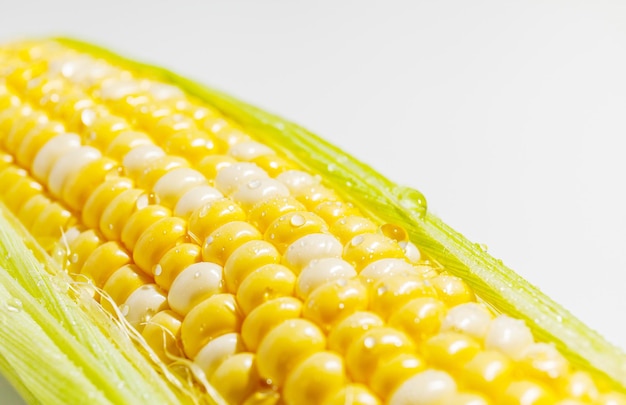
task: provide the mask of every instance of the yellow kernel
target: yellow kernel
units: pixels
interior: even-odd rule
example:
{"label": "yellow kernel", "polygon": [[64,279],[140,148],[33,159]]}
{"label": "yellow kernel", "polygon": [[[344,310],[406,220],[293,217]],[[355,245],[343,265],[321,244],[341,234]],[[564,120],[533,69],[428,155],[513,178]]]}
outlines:
{"label": "yellow kernel", "polygon": [[[5,204],[12,212],[17,213],[24,204],[30,199],[36,195],[42,194],[43,188],[40,183],[39,183],[24,173],[25,176],[16,178],[13,184],[7,184],[2,187],[4,195],[2,197]],[[18,171],[22,174],[21,170]]]}
{"label": "yellow kernel", "polygon": [[289,245],[298,239],[308,234],[315,233],[322,233],[327,231],[327,227],[323,220],[318,216],[312,213],[304,211],[294,211],[281,216],[272,223],[266,231],[264,236],[266,240],[272,243],[281,253],[285,251]]}
{"label": "yellow kernel", "polygon": [[104,154],[109,157],[118,161],[122,161],[125,155],[134,148],[141,145],[151,145],[153,142],[149,136],[142,132],[127,130],[119,133],[110,143],[105,150]]}
{"label": "yellow kernel", "polygon": [[345,385],[347,381],[343,359],[335,353],[326,351],[313,353],[296,365],[286,378],[283,390],[283,398],[287,404],[310,405],[314,405],[323,404],[330,397],[338,392]]}
{"label": "yellow kernel", "polygon": [[424,342],[420,349],[428,362],[436,367],[445,369],[452,372],[459,370],[481,350],[481,345],[475,340],[469,336],[454,332],[443,332],[433,336]]}
{"label": "yellow kernel", "polygon": [[565,378],[563,390],[565,395],[566,396],[582,400],[582,401],[593,402],[598,398],[598,390],[592,378],[588,373],[581,371],[577,371]]}
{"label": "yellow kernel", "polygon": [[157,181],[167,173],[179,168],[189,168],[189,163],[181,157],[169,155],[163,155],[165,156],[157,157],[147,162],[141,174],[135,179],[137,183],[138,187],[148,190],[152,190]]}
{"label": "yellow kernel", "polygon": [[265,302],[275,298],[293,296],[296,281],[296,277],[289,269],[282,265],[278,264],[269,264],[261,267],[250,273],[241,283],[236,294],[237,300],[243,312],[248,314],[254,309]]}
{"label": "yellow kernel", "polygon": [[364,311],[357,311],[346,317],[337,324],[330,332],[328,336],[328,348],[344,356],[350,344],[358,339],[367,331],[373,328],[383,326],[384,322],[379,316],[373,313]]}
{"label": "yellow kernel", "polygon": [[194,358],[201,348],[213,339],[227,333],[238,332],[240,329],[243,317],[240,311],[234,296],[230,294],[216,294],[203,301],[191,310],[186,316],[183,321],[181,329],[181,338],[185,354],[190,358]]}
{"label": "yellow kernel", "polygon": [[64,232],[77,221],[69,211],[55,201],[42,210],[32,224],[30,232],[47,252],[58,242]]}
{"label": "yellow kernel", "polygon": [[52,204],[52,201],[43,194],[36,194],[30,198],[21,206],[17,212],[17,217],[26,229],[32,229],[34,223],[42,212],[45,210],[48,205]]}
{"label": "yellow kernel", "polygon": [[349,345],[346,354],[346,362],[347,368],[354,381],[370,384],[373,375],[375,371],[380,365],[394,357],[404,353],[415,354],[416,348],[413,342],[403,333],[397,330],[387,327],[376,327],[367,331]]}
{"label": "yellow kernel", "polygon": [[257,353],[259,373],[262,379],[271,380],[271,384],[277,387],[282,387],[285,379],[299,362],[310,355],[325,349],[326,341],[324,334],[312,323],[303,319],[289,319],[282,322],[275,327],[264,337],[259,346]]}
{"label": "yellow kernel", "polygon": [[364,233],[353,237],[349,242],[345,244],[343,258],[354,266],[358,272],[371,263],[384,258],[403,258],[404,254],[401,248],[396,241],[390,239],[384,235],[372,233]]}
{"label": "yellow kernel", "polygon": [[174,134],[167,138],[163,145],[163,149],[168,153],[174,155],[181,156],[193,163],[197,163],[203,160],[207,155],[217,153],[218,151],[214,141],[207,133],[197,130],[191,130],[181,131]]}
{"label": "yellow kernel", "polygon": [[262,240],[253,240],[245,243],[237,248],[229,257],[224,266],[224,276],[227,290],[231,292],[236,292],[243,280],[251,273],[262,266],[269,264],[279,263],[280,259],[280,255],[273,245]]}
{"label": "yellow kernel", "polygon": [[330,201],[339,201],[340,199],[338,195],[332,190],[320,184],[316,184],[309,187],[301,194],[295,194],[296,199],[302,203],[308,210],[312,210],[318,205],[323,202]]}
{"label": "yellow kernel", "polygon": [[130,130],[128,122],[123,118],[113,115],[97,116],[86,131],[86,135],[83,140],[86,145],[90,145],[100,150],[105,150],[108,146],[121,132]]}
{"label": "yellow kernel", "polygon": [[484,396],[480,394],[471,392],[458,392],[453,394],[445,399],[447,405],[490,405],[492,402]]}
{"label": "yellow kernel", "polygon": [[154,278],[156,283],[165,290],[169,290],[176,277],[185,269],[191,265],[201,261],[201,247],[194,243],[181,243],[169,249],[161,258],[157,267],[154,271]]}
{"label": "yellow kernel", "polygon": [[199,171],[208,179],[214,180],[220,170],[237,162],[235,159],[227,155],[215,154],[217,155],[212,155],[206,156],[197,162],[196,169]]}
{"label": "yellow kernel", "polygon": [[190,118],[182,114],[168,114],[159,120],[150,132],[155,139],[166,139],[177,132],[184,131],[188,131],[196,128],[195,122]]}
{"label": "yellow kernel", "polygon": [[521,357],[518,362],[521,370],[527,377],[536,379],[544,382],[549,385],[553,385],[555,380],[563,378],[569,374],[570,370],[569,363],[565,358],[553,345],[545,343],[534,343],[527,348],[522,352]]}
{"label": "yellow kernel", "polygon": [[327,333],[331,330],[333,326],[343,318],[355,312],[367,309],[368,303],[368,296],[366,287],[357,279],[341,279],[321,285],[310,293],[305,302],[303,310],[303,317],[313,321],[324,331]]}
{"label": "yellow kernel", "polygon": [[249,211],[249,222],[256,227],[260,232],[265,233],[268,227],[281,216],[291,212],[300,211],[305,211],[306,209],[303,205],[294,198],[289,196],[274,196],[259,202],[252,207]]}
{"label": "yellow kernel", "polygon": [[283,157],[276,155],[269,154],[267,155],[262,155],[252,159],[252,162],[256,164],[268,173],[269,176],[273,178],[285,171],[295,169],[295,165]]}
{"label": "yellow kernel", "polygon": [[129,254],[118,242],[110,241],[98,246],[89,256],[85,261],[81,269],[80,273],[91,279],[96,287],[102,288],[114,271],[125,265],[130,263],[131,259]]}
{"label": "yellow kernel", "polygon": [[401,307],[413,299],[425,297],[437,297],[435,289],[426,281],[419,276],[403,275],[392,275],[383,278],[374,285],[371,290],[371,309],[380,315],[385,320],[389,318],[394,310]]}
{"label": "yellow kernel", "polygon": [[148,274],[153,275],[156,267],[164,253],[172,247],[181,243],[187,242],[187,225],[185,220],[175,217],[166,217],[158,220],[146,228],[137,241],[133,250],[133,258],[135,263]]}
{"label": "yellow kernel", "polygon": [[499,396],[509,384],[511,380],[513,369],[513,362],[506,356],[497,351],[489,350],[484,351],[479,352],[463,366],[463,370],[460,377],[464,384],[468,387],[492,396]]}
{"label": "yellow kernel", "polygon": [[232,221],[245,221],[246,217],[245,212],[236,204],[227,198],[221,198],[209,202],[194,211],[189,218],[189,231],[193,238],[200,244],[215,230],[219,227]]}
{"label": "yellow kernel", "polygon": [[260,385],[261,380],[257,370],[258,369],[256,357],[253,353],[244,353],[236,353],[223,361],[216,369],[209,381],[227,403],[232,404],[242,403],[244,399],[252,394]]}
{"label": "yellow kernel", "polygon": [[101,157],[85,165],[78,171],[70,174],[64,183],[61,195],[63,199],[69,207],[77,211],[81,210],[90,194],[94,191],[96,187],[104,182],[111,175],[115,176],[119,175],[118,168],[118,163],[111,159],[106,157]]}
{"label": "yellow kernel", "polygon": [[97,229],[100,223],[101,218],[104,211],[110,202],[124,191],[131,189],[134,186],[132,180],[122,177],[117,177],[106,181],[96,187],[86,200],[82,210],[81,217],[84,224],[90,228]]}
{"label": "yellow kernel", "polygon": [[337,219],[330,228],[330,232],[336,236],[341,242],[343,244],[349,243],[355,236],[362,234],[372,234],[377,232],[377,226],[372,221],[361,216],[352,215]]}
{"label": "yellow kernel", "polygon": [[540,384],[530,380],[522,380],[520,381],[514,381],[507,386],[504,393],[499,402],[514,405],[550,405],[555,403],[556,399],[552,391],[548,388]]}
{"label": "yellow kernel", "polygon": [[411,300],[398,309],[394,310],[389,319],[389,325],[402,331],[417,341],[421,341],[434,334],[438,331],[443,320],[446,314],[446,306],[440,301],[431,297],[422,297]]}
{"label": "yellow kernel", "polygon": [[203,260],[223,265],[233,252],[240,246],[246,242],[253,240],[261,240],[262,236],[258,230],[251,225],[244,221],[232,221],[221,226],[212,232],[204,241],[202,253]]}
{"label": "yellow kernel", "polygon": [[129,219],[138,208],[138,201],[145,193],[143,190],[134,188],[125,191],[113,198],[104,210],[100,218],[99,229],[106,238],[110,240],[120,240],[122,232],[126,225]]}
{"label": "yellow kernel", "polygon": [[371,389],[380,397],[385,398],[399,386],[403,382],[414,375],[424,370],[426,366],[425,362],[415,354],[409,353],[402,353],[383,362],[381,362],[373,374],[371,380]]}
{"label": "yellow kernel", "polygon": [[243,322],[241,331],[241,335],[244,343],[249,350],[254,351],[257,349],[260,343],[269,331],[285,320],[290,319],[300,318],[302,307],[302,302],[292,297],[280,297],[275,299],[267,301],[260,305],[250,312]]}
{"label": "yellow kernel", "polygon": [[131,251],[135,250],[135,245],[147,228],[158,221],[165,218],[171,217],[171,210],[161,205],[148,205],[145,207],[134,211],[134,213],[128,217],[121,233],[121,240],[126,247]]}
{"label": "yellow kernel", "polygon": [[320,216],[330,227],[338,220],[345,217],[360,215],[359,211],[353,204],[340,201],[325,201],[315,206],[312,212]]}
{"label": "yellow kernel", "polygon": [[[135,290],[151,282],[150,278],[144,273],[134,264],[126,264],[114,271],[103,286],[103,289],[108,295],[115,305],[122,305]],[[100,300],[105,305],[106,300]]]}
{"label": "yellow kernel", "polygon": [[93,230],[87,230],[82,232],[68,244],[68,258],[66,268],[67,273],[73,276],[77,275],[80,271],[85,261],[97,247],[103,243],[101,237]]}
{"label": "yellow kernel", "polygon": [[475,301],[476,299],[473,292],[465,282],[461,278],[446,274],[441,274],[430,279],[430,281],[436,290],[440,299],[446,303],[450,308],[463,303]]}
{"label": "yellow kernel", "polygon": [[182,322],[182,318],[171,310],[166,310],[157,313],[149,320],[142,331],[142,335],[146,342],[163,362],[168,363],[174,361],[174,357],[180,357],[182,354],[182,350],[177,343],[180,339],[180,330]]}
{"label": "yellow kernel", "polygon": [[380,405],[382,404],[381,400],[377,397],[365,386],[361,384],[349,384],[339,391],[325,402],[325,405]]}
{"label": "yellow kernel", "polygon": [[13,154],[15,154],[23,141],[24,137],[30,132],[44,126],[48,122],[48,118],[44,113],[37,111],[31,111],[30,113],[17,118],[10,131],[7,132],[3,140],[5,150]]}

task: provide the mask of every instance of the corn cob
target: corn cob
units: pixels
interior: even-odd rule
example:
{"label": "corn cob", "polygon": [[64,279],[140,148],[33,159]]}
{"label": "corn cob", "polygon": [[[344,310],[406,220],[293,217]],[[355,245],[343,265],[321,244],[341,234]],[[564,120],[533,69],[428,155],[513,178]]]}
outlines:
{"label": "corn cob", "polygon": [[[182,362],[199,382],[192,394],[208,401],[232,403],[341,404],[579,404],[626,404],[624,356],[538,294],[527,306],[532,289],[517,278],[502,282],[502,266],[428,214],[423,197],[414,190],[396,187],[327,144],[217,92],[211,92],[163,70],[133,64],[100,50],[68,40],[15,43],[0,50],[0,191],[8,216],[16,217],[53,261],[50,266],[71,277],[77,289],[143,337],[156,363],[174,368]],[[382,190],[380,194],[359,193],[365,182]],[[518,298],[516,289],[531,292]],[[185,92],[167,82],[181,84]],[[317,160],[307,156],[315,149]],[[168,375],[170,383],[182,382]]]}

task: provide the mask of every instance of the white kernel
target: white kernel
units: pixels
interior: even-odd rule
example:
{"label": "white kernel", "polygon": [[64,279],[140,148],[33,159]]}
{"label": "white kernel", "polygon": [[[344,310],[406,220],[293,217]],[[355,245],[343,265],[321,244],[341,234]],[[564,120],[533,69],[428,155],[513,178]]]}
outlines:
{"label": "white kernel", "polygon": [[391,395],[388,401],[389,405],[437,405],[445,403],[445,398],[454,395],[457,389],[455,381],[450,375],[445,372],[436,370],[427,370],[417,374],[403,382]]}
{"label": "white kernel", "polygon": [[139,93],[142,89],[141,82],[133,79],[126,79],[112,78],[104,81],[101,86],[100,91],[100,97],[104,100],[117,100],[130,95]]}
{"label": "white kernel", "polygon": [[60,197],[61,195],[61,191],[69,175],[76,172],[89,163],[101,157],[100,151],[90,146],[82,146],[78,148],[70,150],[58,158],[52,167],[48,176],[47,182],[49,191],[55,196]]}
{"label": "white kernel", "polygon": [[500,315],[491,322],[489,329],[485,338],[485,348],[497,350],[515,360],[519,359],[526,348],[533,344],[533,337],[530,330],[523,321],[514,319],[505,315]]}
{"label": "white kernel", "polygon": [[341,279],[350,279],[356,276],[357,273],[353,266],[344,260],[336,257],[329,257],[311,261],[302,271],[298,277],[298,282],[296,288],[296,292],[299,297],[304,300],[308,297],[308,295],[318,287],[325,283]]}
{"label": "white kernel", "polygon": [[255,178],[239,186],[236,191],[232,194],[232,198],[241,205],[244,209],[251,207],[255,204],[270,197],[289,196],[289,191],[286,186],[274,179],[270,178]]}
{"label": "white kernel", "polygon": [[418,274],[414,267],[403,259],[391,258],[386,258],[375,261],[366,266],[361,272],[360,275],[366,283],[371,284],[375,283],[384,277],[394,275],[407,275]]}
{"label": "white kernel", "polygon": [[[343,251],[343,247],[340,241],[334,236],[330,234],[318,233],[312,233],[304,236],[296,240],[288,246],[283,257],[283,261],[286,266],[293,270],[296,275],[300,273],[303,268],[308,265],[311,261],[326,258],[340,258]],[[294,215],[292,220],[298,216]],[[301,220],[304,221],[304,216]]]}
{"label": "white kernel", "polygon": [[141,332],[146,324],[154,314],[168,308],[167,303],[167,298],[164,292],[155,284],[147,284],[140,287],[134,291],[120,308],[127,307],[123,311],[128,322],[136,329]]}
{"label": "white kernel", "polygon": [[186,192],[195,187],[207,184],[207,179],[199,172],[191,168],[181,167],[172,170],[164,174],[154,185],[153,190],[163,205],[170,207],[174,206],[182,196]]}
{"label": "white kernel", "polygon": [[216,176],[215,183],[215,187],[225,195],[229,195],[233,193],[241,186],[253,180],[267,178],[268,176],[266,172],[255,164],[253,163],[242,162],[233,164],[220,169]]}
{"label": "white kernel", "polygon": [[398,243],[403,248],[406,259],[412,264],[417,264],[421,258],[421,254],[419,250],[415,244],[409,241]]}
{"label": "white kernel", "polygon": [[220,364],[229,357],[237,353],[245,350],[242,339],[240,334],[236,333],[227,333],[216,338],[207,343],[198,353],[194,359],[194,363],[200,367],[204,372],[207,379],[211,377]]}
{"label": "white kernel", "polygon": [[527,347],[521,354],[521,361],[522,361],[532,366],[532,368],[546,374],[549,378],[556,379],[562,377],[569,371],[568,362],[564,357],[553,345],[545,343],[534,343]]}
{"label": "white kernel", "polygon": [[122,162],[128,174],[132,178],[136,178],[140,175],[150,162],[163,156],[165,156],[165,152],[159,147],[153,144],[148,144],[135,147],[128,152],[124,157]]}
{"label": "white kernel", "polygon": [[183,96],[184,94],[180,89],[174,86],[162,83],[156,82],[148,82],[147,87],[147,91],[152,95],[155,100],[165,100],[179,98]]}
{"label": "white kernel", "polygon": [[179,217],[186,218],[190,216],[195,211],[211,201],[214,201],[223,197],[222,193],[213,187],[206,185],[202,185],[193,188],[187,191],[181,196],[176,205],[174,211],[174,215]]}
{"label": "white kernel", "polygon": [[183,270],[174,280],[169,291],[168,300],[170,307],[176,312],[184,316],[199,303],[203,300],[213,295],[222,291],[222,276],[223,272],[222,267],[216,264],[208,262],[193,263]]}
{"label": "white kernel", "polygon": [[276,179],[284,184],[290,191],[294,195],[298,195],[310,188],[310,187],[319,183],[319,179],[315,177],[308,173],[298,170],[289,170],[279,174]]}
{"label": "white kernel", "polygon": [[245,161],[250,161],[260,156],[269,155],[275,154],[275,151],[269,147],[261,143],[254,141],[244,141],[235,144],[230,147],[228,154],[238,160]]}
{"label": "white kernel", "polygon": [[47,141],[37,153],[33,161],[32,170],[34,177],[40,181],[46,181],[52,167],[59,157],[71,150],[79,148],[81,144],[81,139],[79,135],[71,133],[64,133],[58,135]]}
{"label": "white kernel", "polygon": [[442,323],[441,329],[445,332],[449,330],[466,334],[478,339],[482,340],[485,336],[489,328],[492,317],[491,313],[483,305],[472,302],[458,305],[450,309],[446,315]]}

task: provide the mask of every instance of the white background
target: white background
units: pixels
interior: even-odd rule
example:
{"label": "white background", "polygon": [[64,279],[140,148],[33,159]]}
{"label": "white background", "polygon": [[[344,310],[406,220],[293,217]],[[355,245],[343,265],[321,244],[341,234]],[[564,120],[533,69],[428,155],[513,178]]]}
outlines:
{"label": "white background", "polygon": [[430,210],[474,241],[486,244],[491,252],[620,347],[626,349],[626,299],[623,294],[626,284],[626,163],[623,140],[626,129],[626,1],[379,1],[210,1],[202,2],[120,1],[1,1],[0,42],[27,36],[66,34],[98,43],[135,58],[163,65],[300,123],[368,163],[396,181],[420,189],[428,199]]}

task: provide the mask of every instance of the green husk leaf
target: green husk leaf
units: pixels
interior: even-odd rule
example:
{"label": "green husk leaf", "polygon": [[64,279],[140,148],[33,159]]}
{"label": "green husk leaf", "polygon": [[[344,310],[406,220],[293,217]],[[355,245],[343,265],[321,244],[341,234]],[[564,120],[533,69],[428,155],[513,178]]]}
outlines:
{"label": "green husk leaf", "polygon": [[54,264],[4,206],[0,203],[0,325],[0,370],[28,403],[62,404],[77,403],[111,404],[192,403],[191,398],[180,388],[183,382],[168,383],[135,347],[128,337],[101,309],[97,310],[91,297],[84,296],[81,289],[62,272],[57,270]]}
{"label": "green husk leaf", "polygon": [[422,194],[416,190],[395,184],[367,165],[299,126],[232,97],[222,92],[178,75],[166,69],[130,60],[100,47],[73,39],[58,38],[63,44],[171,83],[215,107],[259,140],[281,151],[304,167],[322,176],[326,182],[360,207],[381,221],[402,225],[409,232],[411,239],[422,251],[442,265],[451,273],[462,278],[471,286],[478,296],[499,312],[524,320],[539,340],[553,343],[574,364],[589,371],[618,390],[626,391],[626,354],[606,340],[513,271],[447,225],[427,210],[426,201]]}

